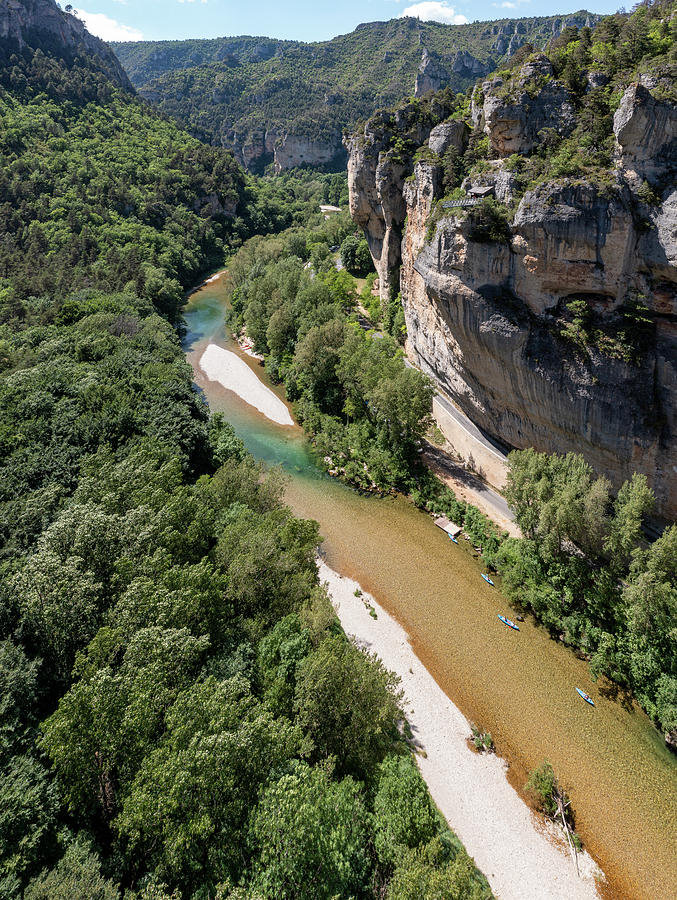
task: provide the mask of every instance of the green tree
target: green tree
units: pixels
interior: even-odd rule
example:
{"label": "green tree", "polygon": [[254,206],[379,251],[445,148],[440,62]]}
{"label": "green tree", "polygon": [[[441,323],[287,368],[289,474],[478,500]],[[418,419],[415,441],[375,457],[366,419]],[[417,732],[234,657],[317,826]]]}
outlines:
{"label": "green tree", "polygon": [[21,648],[10,640],[0,641],[0,767],[14,753],[27,744],[31,738],[27,727],[33,718],[37,696],[39,662],[29,660]]}
{"label": "green tree", "polygon": [[387,868],[394,867],[407,849],[413,849],[428,842],[436,835],[438,828],[435,811],[426,786],[415,764],[409,755],[399,756],[387,756],[379,768],[377,786],[374,802],[374,843],[379,862]]}
{"label": "green tree", "polygon": [[351,234],[346,237],[341,245],[340,252],[342,262],[346,270],[351,274],[360,277],[366,277],[373,269],[373,263],[366,239],[355,234]]}
{"label": "green tree", "polygon": [[282,720],[277,720],[251,695],[247,684],[239,678],[221,682],[211,677],[192,685],[180,695],[166,717],[166,735],[160,744],[145,757],[115,822],[115,827],[124,842],[128,859],[133,868],[142,864],[153,870],[158,878],[183,891],[191,892],[203,887],[211,893],[220,882],[238,878],[242,863],[240,836],[250,810],[254,805],[259,787],[295,749],[296,738],[290,726]]}
{"label": "green tree", "polygon": [[268,900],[331,900],[337,897],[361,896],[365,892],[369,869],[367,812],[363,805],[359,785],[349,777],[334,783],[325,770],[301,763],[294,766],[291,772],[266,788],[252,816],[250,830],[252,844],[257,856],[254,865],[253,888]]}
{"label": "green tree", "polygon": [[379,427],[383,429],[386,440],[391,447],[407,455],[412,453],[427,431],[432,421],[432,401],[435,390],[429,378],[415,370],[399,366],[392,378],[382,380],[365,396],[373,417]]}
{"label": "green tree", "polygon": [[24,894],[25,900],[119,900],[120,892],[114,883],[101,875],[101,867],[99,859],[84,841],[76,841],[69,846],[65,854],[54,869],[45,872],[30,883]]}
{"label": "green tree", "polygon": [[193,637],[186,630],[164,629],[153,627],[137,631],[124,651],[119,669],[111,665],[122,649],[115,639],[109,649],[111,660],[103,659],[93,666],[93,673],[77,683],[61,700],[58,708],[44,726],[44,746],[51,758],[70,809],[83,817],[87,814],[109,821],[116,812],[120,790],[126,788],[164,730],[166,716],[180,691],[192,683],[202,662],[208,643],[207,639]]}
{"label": "green tree", "polygon": [[302,627],[299,618],[295,613],[279,621],[275,626],[259,643],[257,653],[257,663],[265,700],[276,715],[286,715],[291,718],[297,667],[311,650],[311,640],[309,630]]}
{"label": "green tree", "polygon": [[2,886],[14,882],[20,884],[37,871],[56,852],[59,802],[57,791],[44,766],[29,755],[13,757],[0,771],[0,891],[4,897]]}
{"label": "green tree", "polygon": [[386,900],[489,900],[492,895],[486,883],[479,879],[472,861],[463,849],[452,859],[437,839],[429,844],[419,849],[404,854],[387,888]]}
{"label": "green tree", "polygon": [[359,778],[369,775],[398,740],[398,725],[401,719],[401,694],[398,690],[399,679],[385,669],[377,658],[361,652],[341,635],[328,638],[298,666],[295,699],[295,709],[298,722],[312,739],[315,758],[335,757],[340,774],[352,774]]}

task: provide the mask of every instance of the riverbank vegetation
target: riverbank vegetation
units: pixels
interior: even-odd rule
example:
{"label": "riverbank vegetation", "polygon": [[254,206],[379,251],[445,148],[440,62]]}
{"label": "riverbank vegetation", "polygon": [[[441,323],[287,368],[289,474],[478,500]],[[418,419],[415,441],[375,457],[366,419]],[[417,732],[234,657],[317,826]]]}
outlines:
{"label": "riverbank vegetation", "polygon": [[[269,900],[346,897],[394,900],[432,895],[441,885],[448,895],[487,900],[489,888],[436,811],[402,734],[403,713],[397,679],[345,637],[318,577],[315,554],[319,538],[316,523],[295,519],[281,501],[282,477],[254,462],[231,428],[195,394],[174,326],[185,281],[204,269],[238,236],[236,219],[221,215],[222,200],[247,204],[247,185],[226,154],[207,149],[114,88],[92,66],[93,96],[68,95],[68,85],[80,83],[68,63],[28,52],[16,63],[49,72],[44,92],[32,93],[19,77],[0,92],[3,166],[3,267],[0,314],[0,895],[5,900],[101,897],[105,900]],[[210,197],[216,164],[232,197]],[[334,289],[338,309],[350,299],[338,276]],[[58,105],[48,98],[59,77],[64,79]],[[290,182],[260,192],[297,190]]]}
{"label": "riverbank vegetation", "polygon": [[580,455],[550,456],[530,450],[511,453],[506,497],[525,537],[504,539],[494,561],[503,576],[503,587],[518,606],[529,610],[555,635],[587,656],[594,677],[605,675],[633,693],[666,734],[677,730],[677,528],[674,524],[650,545],[643,538],[642,526],[655,501],[643,475],[636,475],[623,484],[612,501],[608,480],[596,476]]}
{"label": "riverbank vegetation", "polygon": [[635,475],[612,498],[610,482],[596,476],[580,455],[554,456],[527,451],[511,453],[507,497],[524,537],[510,539],[474,506],[462,502],[423,465],[418,451],[430,424],[432,387],[428,378],[406,366],[398,343],[387,333],[371,330],[356,321],[354,281],[344,272],[336,272],[330,246],[344,241],[351,224],[338,216],[330,222],[286,232],[275,238],[256,238],[243,247],[230,264],[231,328],[245,326],[272,377],[282,383],[327,470],[361,489],[406,492],[418,507],[446,516],[464,528],[473,545],[481,547],[485,563],[503,576],[503,587],[517,608],[530,611],[554,636],[588,657],[594,678],[605,675],[621,689],[630,690],[666,735],[677,730],[677,527],[671,527],[651,546],[643,541],[642,526],[655,501],[644,477]]}
{"label": "riverbank vegetation", "polygon": [[390,334],[362,328],[354,314],[357,298],[354,279],[345,271],[336,271],[336,256],[329,248],[344,245],[355,229],[346,216],[335,216],[318,226],[289,230],[278,238],[254,239],[242,248],[228,266],[231,303],[229,325],[236,333],[244,325],[256,351],[264,355],[267,372],[277,381],[282,381],[299,417],[328,469],[361,488],[386,491],[403,487],[413,469],[421,441],[429,425],[432,390],[429,380],[415,370],[405,367],[400,343]]}

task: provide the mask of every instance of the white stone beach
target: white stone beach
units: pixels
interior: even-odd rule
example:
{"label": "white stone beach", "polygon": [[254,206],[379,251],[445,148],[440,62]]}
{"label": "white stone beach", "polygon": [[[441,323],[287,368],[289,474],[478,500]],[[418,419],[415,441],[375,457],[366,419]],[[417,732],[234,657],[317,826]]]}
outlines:
{"label": "white stone beach", "polygon": [[[469,722],[452,703],[414,653],[405,630],[369,595],[355,596],[358,583],[342,576],[318,560],[321,581],[326,584],[344,630],[367,650],[377,654],[388,668],[400,676],[406,699],[407,714],[419,751],[416,758],[422,774],[438,807],[488,880],[497,900],[600,900],[595,878],[603,878],[601,870],[586,852],[578,853],[579,878],[573,861],[556,829],[538,820],[506,779],[506,763],[495,755],[481,755],[472,751],[466,743],[471,731]],[[376,611],[376,620],[370,614],[367,603]]]}
{"label": "white stone beach", "polygon": [[267,387],[238,355],[215,344],[209,344],[199,360],[200,368],[207,378],[220,384],[225,388],[233,392],[272,421],[282,426],[293,426],[294,422],[286,405],[271,389]]}

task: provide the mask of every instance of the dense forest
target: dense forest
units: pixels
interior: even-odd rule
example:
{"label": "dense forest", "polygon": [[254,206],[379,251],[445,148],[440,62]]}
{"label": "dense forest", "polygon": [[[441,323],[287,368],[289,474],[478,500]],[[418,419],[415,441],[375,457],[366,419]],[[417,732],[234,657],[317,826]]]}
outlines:
{"label": "dense forest", "polygon": [[309,44],[249,37],[225,38],[203,41],[122,43],[113,45],[129,75],[142,94],[189,127],[192,133],[211,143],[238,148],[269,131],[279,137],[286,133],[331,143],[340,151],[342,129],[354,127],[358,119],[412,95],[424,47],[430,54],[437,76],[455,90],[463,90],[473,83],[479,72],[489,72],[526,41],[542,47],[569,23],[591,24],[598,18],[583,12],[570,15],[456,25],[448,25],[409,18],[360,25],[355,31],[326,42]]}
{"label": "dense forest", "polygon": [[302,221],[319,200],[341,201],[345,181],[326,178],[259,183],[246,179],[225,152],[203,147],[107,78],[94,58],[26,45],[0,74],[3,282],[0,292],[0,530],[0,896],[5,900],[180,900],[267,900],[347,897],[398,900],[440,896],[486,900],[490,889],[433,805],[408,746],[397,679],[344,636],[316,571],[317,524],[295,519],[282,502],[282,477],[256,464],[232,431],[195,393],[177,336],[183,287],[251,233]]}

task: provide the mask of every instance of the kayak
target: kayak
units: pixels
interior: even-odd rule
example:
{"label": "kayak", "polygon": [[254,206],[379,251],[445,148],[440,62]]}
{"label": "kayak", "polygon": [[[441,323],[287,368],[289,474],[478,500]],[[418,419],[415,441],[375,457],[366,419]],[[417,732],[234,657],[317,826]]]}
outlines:
{"label": "kayak", "polygon": [[486,581],[489,585],[494,586],[494,583],[492,579],[486,574],[482,573],[481,577]]}
{"label": "kayak", "polygon": [[595,703],[590,696],[579,688],[575,688],[578,694],[589,704],[594,707]]}
{"label": "kayak", "polygon": [[456,538],[450,534],[448,534],[449,539],[453,542],[453,543],[458,544],[458,542]]}
{"label": "kayak", "polygon": [[505,625],[517,631],[520,630],[518,626],[505,616],[499,614],[498,617]]}

